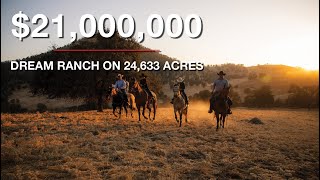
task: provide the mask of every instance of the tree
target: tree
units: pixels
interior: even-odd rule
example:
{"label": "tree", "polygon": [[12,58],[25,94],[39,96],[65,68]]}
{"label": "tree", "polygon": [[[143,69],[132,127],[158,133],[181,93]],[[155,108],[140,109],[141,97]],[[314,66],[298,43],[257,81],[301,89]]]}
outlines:
{"label": "tree", "polygon": [[290,94],[288,97],[287,102],[288,106],[295,107],[304,107],[304,108],[313,106],[315,107],[319,107],[319,87],[313,86],[306,86],[302,87],[295,85],[291,85],[288,91]]}
{"label": "tree", "polygon": [[249,80],[253,80],[257,79],[258,76],[257,75],[255,72],[251,72],[250,74],[249,72],[248,78]]}
{"label": "tree", "polygon": [[195,100],[199,100],[208,101],[211,96],[211,92],[208,90],[204,90],[200,91],[200,92],[193,95],[192,99]]}
{"label": "tree", "polygon": [[235,91],[231,88],[229,94],[229,96],[233,103],[233,106],[237,106],[241,105],[241,99],[239,93]]}
{"label": "tree", "polygon": [[251,91],[245,98],[244,104],[247,106],[252,107],[270,107],[273,105],[274,101],[274,97],[272,93],[271,88],[271,87],[266,85],[264,86],[263,86],[258,89]]}

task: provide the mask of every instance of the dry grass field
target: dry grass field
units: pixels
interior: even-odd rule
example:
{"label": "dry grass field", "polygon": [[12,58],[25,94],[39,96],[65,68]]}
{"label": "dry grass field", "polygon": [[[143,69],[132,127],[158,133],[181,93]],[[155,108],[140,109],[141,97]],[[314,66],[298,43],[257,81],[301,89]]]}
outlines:
{"label": "dry grass field", "polygon": [[[189,123],[183,122],[181,129],[174,119],[172,107],[168,108],[158,108],[157,119],[153,122],[144,120],[139,123],[136,119],[137,115],[133,119],[124,117],[119,120],[112,115],[110,110],[105,110],[101,113],[94,111],[62,113],[24,114],[1,114],[1,179],[319,179],[319,110],[303,110],[281,109],[264,110],[235,108],[232,115],[227,118],[226,128],[216,131],[216,122],[211,114],[207,114],[207,105],[191,104],[189,111]],[[250,123],[250,119],[257,117],[264,123],[260,124]]]}

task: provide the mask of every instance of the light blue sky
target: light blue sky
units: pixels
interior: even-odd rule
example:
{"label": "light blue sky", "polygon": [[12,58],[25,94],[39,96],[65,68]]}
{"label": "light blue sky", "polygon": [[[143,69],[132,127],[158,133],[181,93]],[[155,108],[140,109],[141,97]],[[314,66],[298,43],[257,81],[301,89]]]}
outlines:
{"label": "light blue sky", "polygon": [[[232,0],[176,1],[169,0],[153,1],[113,1],[93,0],[89,1],[79,0],[57,0],[53,1],[33,0],[26,1],[8,0],[1,0],[1,60],[11,60],[26,57],[47,51],[50,45],[54,44],[61,46],[69,43],[71,30],[79,33],[79,20],[82,15],[87,13],[92,14],[98,19],[102,14],[112,14],[116,19],[122,14],[131,14],[136,20],[136,34],[141,31],[147,33],[146,24],[148,16],[155,13],[160,15],[165,19],[171,14],[179,14],[183,19],[189,14],[198,14],[203,20],[203,32],[201,37],[193,40],[185,35],[178,39],[171,39],[165,33],[161,39],[153,39],[146,34],[143,45],[153,49],[159,49],[164,54],[185,61],[201,61],[207,64],[215,64],[232,63],[249,65],[264,64],[284,64],[294,66],[300,66],[310,69],[318,69],[319,63],[319,2],[315,0]],[[45,31],[51,35],[49,39],[34,39],[30,37],[21,42],[11,34],[11,29],[15,28],[11,21],[12,16],[21,10],[30,17],[40,13],[45,14],[50,20],[59,14],[63,14],[65,19],[65,39],[56,38],[56,26],[51,23]],[[30,24],[31,30],[35,27]]]}

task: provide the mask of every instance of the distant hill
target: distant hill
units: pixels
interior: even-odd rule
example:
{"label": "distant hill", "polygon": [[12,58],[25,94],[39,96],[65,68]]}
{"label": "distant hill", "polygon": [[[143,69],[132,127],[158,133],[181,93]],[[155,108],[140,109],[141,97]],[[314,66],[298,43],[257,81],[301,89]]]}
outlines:
{"label": "distant hill", "polygon": [[[275,97],[284,99],[288,97],[288,90],[291,85],[306,86],[319,86],[319,71],[307,71],[301,68],[293,67],[282,65],[262,65],[246,67],[242,64],[234,64],[228,63],[220,65],[209,65],[205,67],[203,71],[155,71],[143,72],[148,75],[151,89],[155,91],[161,99],[169,99],[172,93],[171,88],[175,79],[180,76],[184,77],[187,88],[186,92],[191,96],[202,90],[206,90],[210,91],[210,84],[218,77],[216,73],[222,70],[227,73],[226,78],[230,80],[233,91],[239,94],[242,100],[246,94],[246,91],[254,90],[264,85],[270,86]],[[141,72],[129,71],[106,71],[102,69],[98,71],[10,71],[10,61],[1,62],[1,101],[2,105],[8,104],[11,95],[23,85],[27,85],[33,95],[46,95],[49,99],[60,98],[76,98],[92,99],[95,95],[95,84],[99,79],[103,79],[107,87],[115,82],[115,77],[117,73],[121,73],[128,77],[138,77]],[[160,53],[57,53],[52,51],[58,47],[52,47],[49,51],[36,55],[24,58],[19,60],[30,61],[28,60],[39,61],[82,61],[86,60],[101,61],[117,60],[124,61],[158,61],[162,64],[166,61],[173,62],[171,61],[178,60]],[[116,33],[113,37],[108,39],[102,37],[98,34],[91,38],[87,39],[81,39],[57,49],[148,49],[135,41],[133,38],[124,39]]]}

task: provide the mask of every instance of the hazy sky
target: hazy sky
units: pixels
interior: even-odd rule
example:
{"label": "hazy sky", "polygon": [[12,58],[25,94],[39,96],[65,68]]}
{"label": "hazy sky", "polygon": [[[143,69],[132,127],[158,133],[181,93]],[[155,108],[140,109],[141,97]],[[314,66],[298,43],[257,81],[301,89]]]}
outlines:
{"label": "hazy sky", "polygon": [[[57,0],[53,1],[33,0],[26,1],[10,0],[1,0],[1,60],[11,60],[25,57],[47,51],[50,45],[54,44],[61,46],[70,42],[70,31],[79,32],[79,21],[81,16],[88,13],[93,15],[98,19],[103,14],[111,14],[117,19],[122,14],[130,14],[135,18],[136,26],[136,32],[147,32],[146,27],[148,15],[156,13],[160,15],[165,19],[171,14],[179,14],[183,19],[190,14],[198,14],[203,20],[203,34],[197,39],[191,39],[184,34],[180,39],[172,39],[165,33],[161,39],[153,39],[146,34],[145,40],[142,44],[147,47],[161,50],[163,54],[185,61],[201,61],[207,64],[215,64],[232,63],[248,65],[267,64],[284,64],[294,66],[299,66],[310,69],[318,69],[319,63],[319,0],[234,0],[176,1],[168,0],[154,1],[140,0],[134,1],[76,0]],[[13,15],[22,11],[31,18],[36,14],[45,14],[50,21],[48,28],[44,31],[50,34],[50,39],[34,39],[30,37],[21,42],[11,34],[11,30],[16,28],[11,21]],[[56,18],[59,13],[64,15],[64,25],[65,39],[56,38],[56,25],[52,25],[51,19]],[[28,23],[32,29],[36,27]]]}

